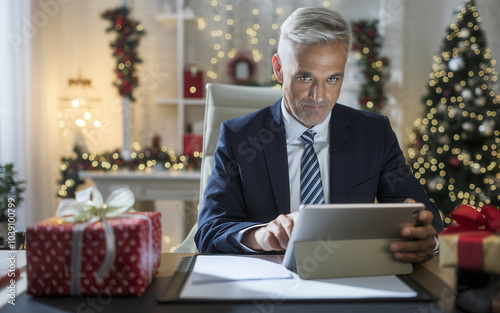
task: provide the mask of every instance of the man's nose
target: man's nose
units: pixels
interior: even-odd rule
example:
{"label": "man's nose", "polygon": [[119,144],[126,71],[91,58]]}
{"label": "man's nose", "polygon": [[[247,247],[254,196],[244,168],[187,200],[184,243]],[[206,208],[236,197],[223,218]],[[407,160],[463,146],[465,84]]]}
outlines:
{"label": "man's nose", "polygon": [[325,93],[326,91],[326,87],[324,83],[318,82],[314,82],[311,86],[309,97],[316,102],[320,102],[324,101],[326,97]]}

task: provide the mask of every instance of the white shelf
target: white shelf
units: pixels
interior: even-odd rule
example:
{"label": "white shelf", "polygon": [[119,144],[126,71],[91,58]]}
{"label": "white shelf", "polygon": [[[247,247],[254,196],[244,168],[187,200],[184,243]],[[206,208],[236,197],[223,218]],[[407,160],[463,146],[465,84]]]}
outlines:
{"label": "white shelf", "polygon": [[205,105],[206,101],[204,98],[193,98],[191,99],[184,99],[184,104],[187,105]]}
{"label": "white shelf", "polygon": [[181,13],[165,13],[157,14],[155,18],[157,22],[161,23],[165,25],[170,25],[171,22],[179,19],[182,20],[191,20],[195,19],[195,16],[193,11],[189,8],[188,9]]}
{"label": "white shelf", "polygon": [[203,98],[157,98],[155,101],[156,104],[161,105],[178,105],[182,103],[182,104],[187,105],[205,105],[205,99]]}
{"label": "white shelf", "polygon": [[178,153],[183,153],[183,141],[184,131],[186,127],[185,111],[187,106],[202,107],[205,103],[205,98],[183,98],[184,92],[184,69],[185,61],[184,57],[185,33],[185,24],[193,21],[196,17],[193,11],[190,7],[183,7],[185,0],[176,0],[176,7],[181,9],[176,12],[170,13],[162,13],[155,16],[156,21],[168,27],[176,27],[177,61],[176,59],[177,67],[177,83],[176,81],[177,96],[172,98],[159,98],[155,100],[155,103],[159,105],[175,105],[177,108],[177,137],[178,145],[176,151]]}

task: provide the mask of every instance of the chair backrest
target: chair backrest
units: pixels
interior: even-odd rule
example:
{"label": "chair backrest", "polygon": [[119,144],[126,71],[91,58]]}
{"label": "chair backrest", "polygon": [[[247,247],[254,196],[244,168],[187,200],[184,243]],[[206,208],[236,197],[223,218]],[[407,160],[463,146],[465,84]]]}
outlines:
{"label": "chair backrest", "polygon": [[200,193],[200,208],[204,190],[208,179],[213,169],[214,155],[219,135],[220,125],[224,121],[249,114],[267,106],[274,104],[282,95],[281,90],[267,87],[257,87],[207,83],[206,102],[203,139],[203,156],[201,168]]}
{"label": "chair backrest", "polygon": [[[216,148],[221,122],[248,114],[275,103],[282,95],[281,90],[267,87],[258,87],[208,83],[206,86],[206,101],[203,138],[203,156],[201,168],[200,191],[200,209],[202,206],[203,195],[208,179],[212,172],[214,163],[214,153]],[[197,224],[193,226],[186,238],[174,252],[185,253],[194,253],[198,252],[194,241],[194,236],[197,230]]]}

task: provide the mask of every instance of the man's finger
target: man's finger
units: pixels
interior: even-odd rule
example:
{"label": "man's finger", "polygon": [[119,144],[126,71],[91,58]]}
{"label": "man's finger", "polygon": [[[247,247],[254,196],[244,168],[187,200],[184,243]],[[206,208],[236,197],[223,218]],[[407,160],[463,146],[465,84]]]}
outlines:
{"label": "man's finger", "polygon": [[275,220],[268,224],[268,229],[276,239],[278,242],[280,247],[279,251],[280,250],[286,249],[288,243],[289,237],[286,232],[282,225],[278,220]]}
{"label": "man's finger", "polygon": [[279,215],[277,219],[278,224],[281,224],[282,227],[285,231],[288,237],[290,237],[294,225],[292,217],[291,217],[288,215]]}
{"label": "man's finger", "polygon": [[275,234],[276,237],[279,243],[281,248],[280,250],[283,250],[287,248],[290,236],[288,235],[286,230],[281,226],[283,225],[279,225],[280,227],[280,228]]}
{"label": "man's finger", "polygon": [[399,252],[394,254],[394,258],[400,261],[406,262],[419,263],[425,262],[433,257],[433,253],[426,252],[410,253],[403,252]]}
{"label": "man's finger", "polygon": [[268,226],[258,230],[255,235],[256,236],[256,240],[260,246],[261,246],[264,251],[280,251],[281,249],[279,242],[272,232],[268,229],[269,224]]}
{"label": "man's finger", "polygon": [[281,246],[277,238],[270,232],[269,231],[268,236],[266,241],[268,246],[267,252],[268,251],[282,251]]}
{"label": "man's finger", "polygon": [[424,226],[414,227],[403,227],[401,231],[401,235],[406,238],[415,239],[424,239],[428,237],[434,237],[436,233],[435,229],[430,225],[428,224]]}
{"label": "man's finger", "polygon": [[421,211],[418,218],[422,223],[418,226],[407,226],[402,228],[400,232],[402,236],[406,238],[419,239],[423,239],[427,237],[433,237],[437,234],[434,228],[431,224],[433,217],[432,213],[428,211]]}
{"label": "man's finger", "polygon": [[424,224],[428,224],[432,223],[434,215],[433,217],[433,215],[430,211],[426,210],[421,210],[418,216],[418,220],[422,222]]}
{"label": "man's finger", "polygon": [[389,249],[393,252],[428,252],[432,253],[435,246],[435,242],[434,238],[430,237],[429,238],[420,240],[410,241],[400,241],[392,242]]}

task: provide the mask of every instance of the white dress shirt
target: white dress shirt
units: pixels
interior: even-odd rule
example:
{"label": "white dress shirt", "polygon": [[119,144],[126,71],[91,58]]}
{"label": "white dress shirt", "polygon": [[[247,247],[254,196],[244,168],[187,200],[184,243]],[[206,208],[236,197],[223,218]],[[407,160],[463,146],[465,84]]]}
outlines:
{"label": "white dress shirt", "polygon": [[[308,129],[291,116],[286,109],[284,104],[284,100],[281,101],[281,109],[285,126],[289,176],[290,202],[290,213],[297,211],[301,203],[300,192],[300,182],[301,160],[305,147],[305,143],[301,137],[302,133]],[[330,126],[331,110],[323,122],[310,128],[316,132],[314,139],[314,147],[319,163],[321,178],[325,200],[325,203],[329,203],[330,199],[329,189],[330,183],[329,170],[330,154],[329,150]]]}
{"label": "white dress shirt", "polygon": [[[285,127],[289,180],[290,202],[290,213],[297,211],[301,203],[300,192],[300,179],[301,159],[305,147],[305,143],[301,138],[302,133],[308,129],[292,117],[285,108],[284,100],[281,101],[281,110]],[[330,181],[329,171],[330,167],[330,157],[329,146],[331,110],[323,122],[310,128],[316,132],[314,139],[314,149],[317,155],[320,169],[321,178],[325,200],[325,204],[330,202],[330,195],[329,191]],[[268,224],[259,224],[241,230],[237,235],[237,239],[240,244],[244,233],[254,228],[263,226]],[[241,245],[246,252],[257,252],[241,244]]]}

